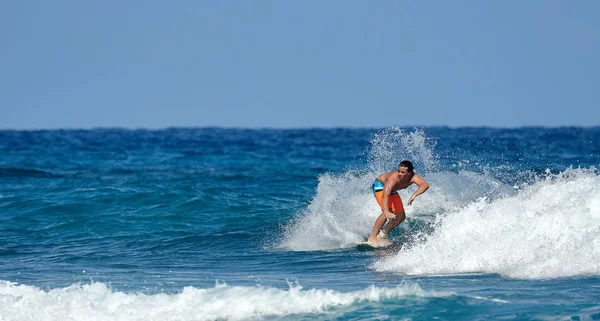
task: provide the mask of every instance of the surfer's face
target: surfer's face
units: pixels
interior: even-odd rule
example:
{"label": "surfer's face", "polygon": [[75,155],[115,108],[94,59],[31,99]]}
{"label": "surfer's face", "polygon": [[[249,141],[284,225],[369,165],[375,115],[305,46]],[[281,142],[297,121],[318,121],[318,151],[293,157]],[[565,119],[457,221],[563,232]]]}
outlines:
{"label": "surfer's face", "polygon": [[401,181],[406,179],[410,174],[407,167],[399,167],[398,170],[398,174],[399,178]]}

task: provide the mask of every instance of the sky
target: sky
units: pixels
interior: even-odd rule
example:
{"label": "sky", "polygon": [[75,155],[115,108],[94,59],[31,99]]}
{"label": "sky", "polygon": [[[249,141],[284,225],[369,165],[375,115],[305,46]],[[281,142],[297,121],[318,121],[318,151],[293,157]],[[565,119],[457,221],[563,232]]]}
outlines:
{"label": "sky", "polygon": [[600,126],[600,1],[514,0],[480,1],[313,1],[208,1],[44,1],[4,1],[0,6],[0,129],[40,129],[118,127],[130,128],[207,127],[281,128],[427,126],[471,127],[574,126]]}

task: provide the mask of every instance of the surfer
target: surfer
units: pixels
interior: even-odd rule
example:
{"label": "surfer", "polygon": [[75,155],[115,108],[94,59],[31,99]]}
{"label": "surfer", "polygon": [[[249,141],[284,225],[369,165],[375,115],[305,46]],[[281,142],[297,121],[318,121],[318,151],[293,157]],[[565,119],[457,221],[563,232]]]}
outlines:
{"label": "surfer", "polygon": [[[372,231],[367,242],[377,246],[386,246],[391,244],[386,235],[406,219],[402,201],[397,190],[405,189],[413,183],[419,187],[408,200],[408,205],[411,205],[415,198],[426,191],[429,187],[428,183],[419,175],[414,172],[413,164],[409,160],[404,160],[398,164],[397,170],[386,172],[379,175],[375,180],[372,186],[374,195],[382,211],[382,213],[376,220]],[[382,228],[387,221],[387,223],[383,229]]]}

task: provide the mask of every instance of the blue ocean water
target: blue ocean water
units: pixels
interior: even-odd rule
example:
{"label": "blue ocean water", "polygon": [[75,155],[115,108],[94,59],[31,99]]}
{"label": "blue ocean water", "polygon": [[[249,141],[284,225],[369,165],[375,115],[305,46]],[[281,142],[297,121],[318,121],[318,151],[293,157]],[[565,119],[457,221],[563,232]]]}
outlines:
{"label": "blue ocean water", "polygon": [[[295,130],[262,129],[180,128],[160,130],[97,129],[83,130],[0,131],[0,320],[370,320],[393,319],[422,320],[600,320],[600,128],[530,128],[508,129],[470,128],[303,129]],[[410,159],[432,188],[406,207],[407,219],[392,235],[393,247],[372,251],[358,251],[354,245],[367,237],[379,212],[369,187],[376,174],[393,169],[401,159]],[[405,201],[415,188],[399,193]]]}

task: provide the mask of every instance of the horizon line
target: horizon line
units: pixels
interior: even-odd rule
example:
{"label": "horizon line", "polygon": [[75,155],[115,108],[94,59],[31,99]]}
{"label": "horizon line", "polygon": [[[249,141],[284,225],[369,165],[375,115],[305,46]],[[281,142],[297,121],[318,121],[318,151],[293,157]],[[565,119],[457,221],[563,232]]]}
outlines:
{"label": "horizon line", "polygon": [[415,128],[444,129],[499,129],[557,129],[572,128],[591,129],[600,128],[600,125],[557,125],[553,126],[543,125],[494,126],[488,125],[462,125],[458,126],[444,125],[407,125],[377,126],[317,126],[295,127],[257,126],[257,127],[205,125],[203,126],[176,126],[154,127],[103,126],[79,127],[51,127],[29,128],[0,128],[0,131],[85,131],[102,130],[147,131],[157,131],[187,129],[210,129],[233,130],[279,130],[283,131],[288,130],[335,130],[340,129],[361,130],[372,130],[390,128],[394,128],[411,129]]}

